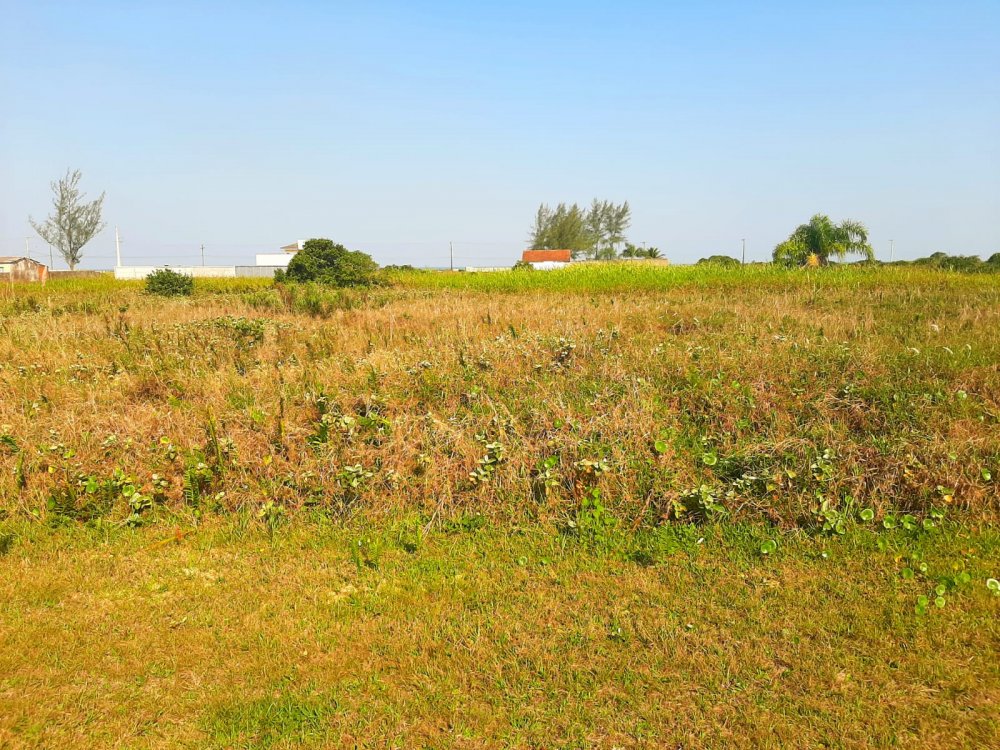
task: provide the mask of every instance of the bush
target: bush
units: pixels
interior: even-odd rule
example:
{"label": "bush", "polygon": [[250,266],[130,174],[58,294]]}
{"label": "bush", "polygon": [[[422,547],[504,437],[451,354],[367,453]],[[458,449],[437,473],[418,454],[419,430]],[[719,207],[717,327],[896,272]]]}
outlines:
{"label": "bush", "polygon": [[330,286],[345,287],[370,286],[376,283],[378,266],[369,255],[361,252],[347,250],[343,245],[337,244],[328,239],[310,239],[304,243],[303,249],[296,254],[289,263],[285,278],[290,281],[299,282],[315,282]]}
{"label": "bush", "polygon": [[963,273],[995,273],[1000,271],[1000,253],[992,255],[985,262],[978,256],[953,256],[943,252],[936,252],[929,256],[909,261],[895,261],[890,265],[901,266],[911,265],[929,267],[938,269]]}
{"label": "bush", "polygon": [[158,269],[146,277],[146,293],[162,296],[188,296],[193,293],[194,281],[191,276],[168,269]]}
{"label": "bush", "polygon": [[729,268],[742,266],[740,260],[729,256],[721,255],[714,255],[700,259],[697,263],[697,265],[708,265],[708,264],[721,266]]}
{"label": "bush", "polygon": [[530,263],[523,260],[519,260],[512,266],[512,270],[519,271],[534,271],[534,266]]}

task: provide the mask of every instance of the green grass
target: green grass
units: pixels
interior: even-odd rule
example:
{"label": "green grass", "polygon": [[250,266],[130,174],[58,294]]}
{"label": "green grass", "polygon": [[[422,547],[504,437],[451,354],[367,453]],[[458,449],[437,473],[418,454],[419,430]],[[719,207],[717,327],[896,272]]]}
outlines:
{"label": "green grass", "polygon": [[[35,525],[22,526],[0,572],[0,695],[5,696],[0,733],[7,746],[268,747],[388,746],[393,747],[788,747],[990,747],[1000,740],[995,708],[1000,682],[995,646],[1000,636],[1000,600],[983,585],[1000,558],[998,533],[951,526],[918,536],[858,529],[840,538],[780,533],[777,553],[761,556],[758,544],[774,530],[738,525],[695,527],[688,533],[664,530],[643,565],[633,560],[634,543],[623,533],[598,548],[542,528],[437,531],[413,537],[406,519],[372,526],[335,526],[321,519],[280,528],[272,538],[251,518],[209,524],[174,543],[165,530],[45,530]],[[913,601],[928,584],[899,575],[914,552],[937,573],[960,565],[974,579],[941,608],[915,614]],[[358,565],[351,551],[360,538],[378,552],[372,565]]]}
{"label": "green grass", "polygon": [[455,272],[393,272],[389,277],[393,282],[406,287],[435,290],[461,290],[504,293],[534,291],[594,293],[663,291],[682,287],[739,288],[751,287],[778,290],[800,288],[804,283],[818,290],[830,288],[869,288],[873,286],[912,284],[921,288],[959,283],[980,289],[997,287],[997,280],[988,276],[959,274],[918,267],[895,267],[852,265],[819,269],[785,269],[767,264],[751,264],[743,267],[727,268],[709,264],[689,266],[665,266],[653,263],[623,261],[615,263],[580,263],[554,271],[506,271],[479,273]]}

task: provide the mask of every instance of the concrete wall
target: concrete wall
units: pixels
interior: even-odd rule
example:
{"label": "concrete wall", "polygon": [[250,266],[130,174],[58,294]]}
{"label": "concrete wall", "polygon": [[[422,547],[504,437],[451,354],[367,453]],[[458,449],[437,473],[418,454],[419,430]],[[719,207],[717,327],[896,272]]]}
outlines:
{"label": "concrete wall", "polygon": [[171,266],[127,266],[117,267],[114,271],[115,278],[121,280],[142,280],[154,271],[165,268],[197,278],[273,278],[276,270],[284,270],[286,266],[195,266],[191,267]]}
{"label": "concrete wall", "polygon": [[58,270],[49,270],[49,279],[89,278],[96,278],[113,273],[113,270],[77,270],[71,271],[67,269],[62,269]]}
{"label": "concrete wall", "polygon": [[235,276],[241,278],[273,278],[276,270],[285,270],[285,266],[273,266],[258,265],[254,266],[235,266]]}
{"label": "concrete wall", "polygon": [[236,278],[236,266],[191,266],[187,267],[179,266],[121,266],[115,268],[115,278],[122,280],[139,280],[144,279],[154,271],[166,268],[175,272],[188,275],[197,278]]}

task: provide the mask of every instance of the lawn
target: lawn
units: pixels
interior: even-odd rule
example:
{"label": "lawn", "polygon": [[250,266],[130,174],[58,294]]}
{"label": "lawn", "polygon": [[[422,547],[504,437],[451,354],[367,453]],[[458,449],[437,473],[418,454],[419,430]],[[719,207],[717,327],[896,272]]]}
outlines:
{"label": "lawn", "polygon": [[987,747],[1000,745],[1000,600],[987,582],[1000,576],[1000,335],[1000,283],[992,278],[912,268],[774,269],[669,268],[622,264],[548,273],[394,273],[389,285],[365,292],[276,285],[266,280],[198,282],[192,298],[151,298],[138,284],[86,278],[0,291],[0,695],[0,747]]}

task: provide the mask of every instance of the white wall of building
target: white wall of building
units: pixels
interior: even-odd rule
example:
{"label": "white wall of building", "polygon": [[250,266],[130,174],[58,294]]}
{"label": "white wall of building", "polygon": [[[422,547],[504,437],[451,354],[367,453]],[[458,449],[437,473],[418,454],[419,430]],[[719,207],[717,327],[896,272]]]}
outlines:
{"label": "white wall of building", "polygon": [[537,270],[552,270],[567,267],[570,263],[559,261],[541,261],[537,262],[532,262],[530,265]]}
{"label": "white wall of building", "polygon": [[295,253],[269,253],[265,254],[256,254],[256,266],[276,266],[287,267],[290,261],[295,255]]}

